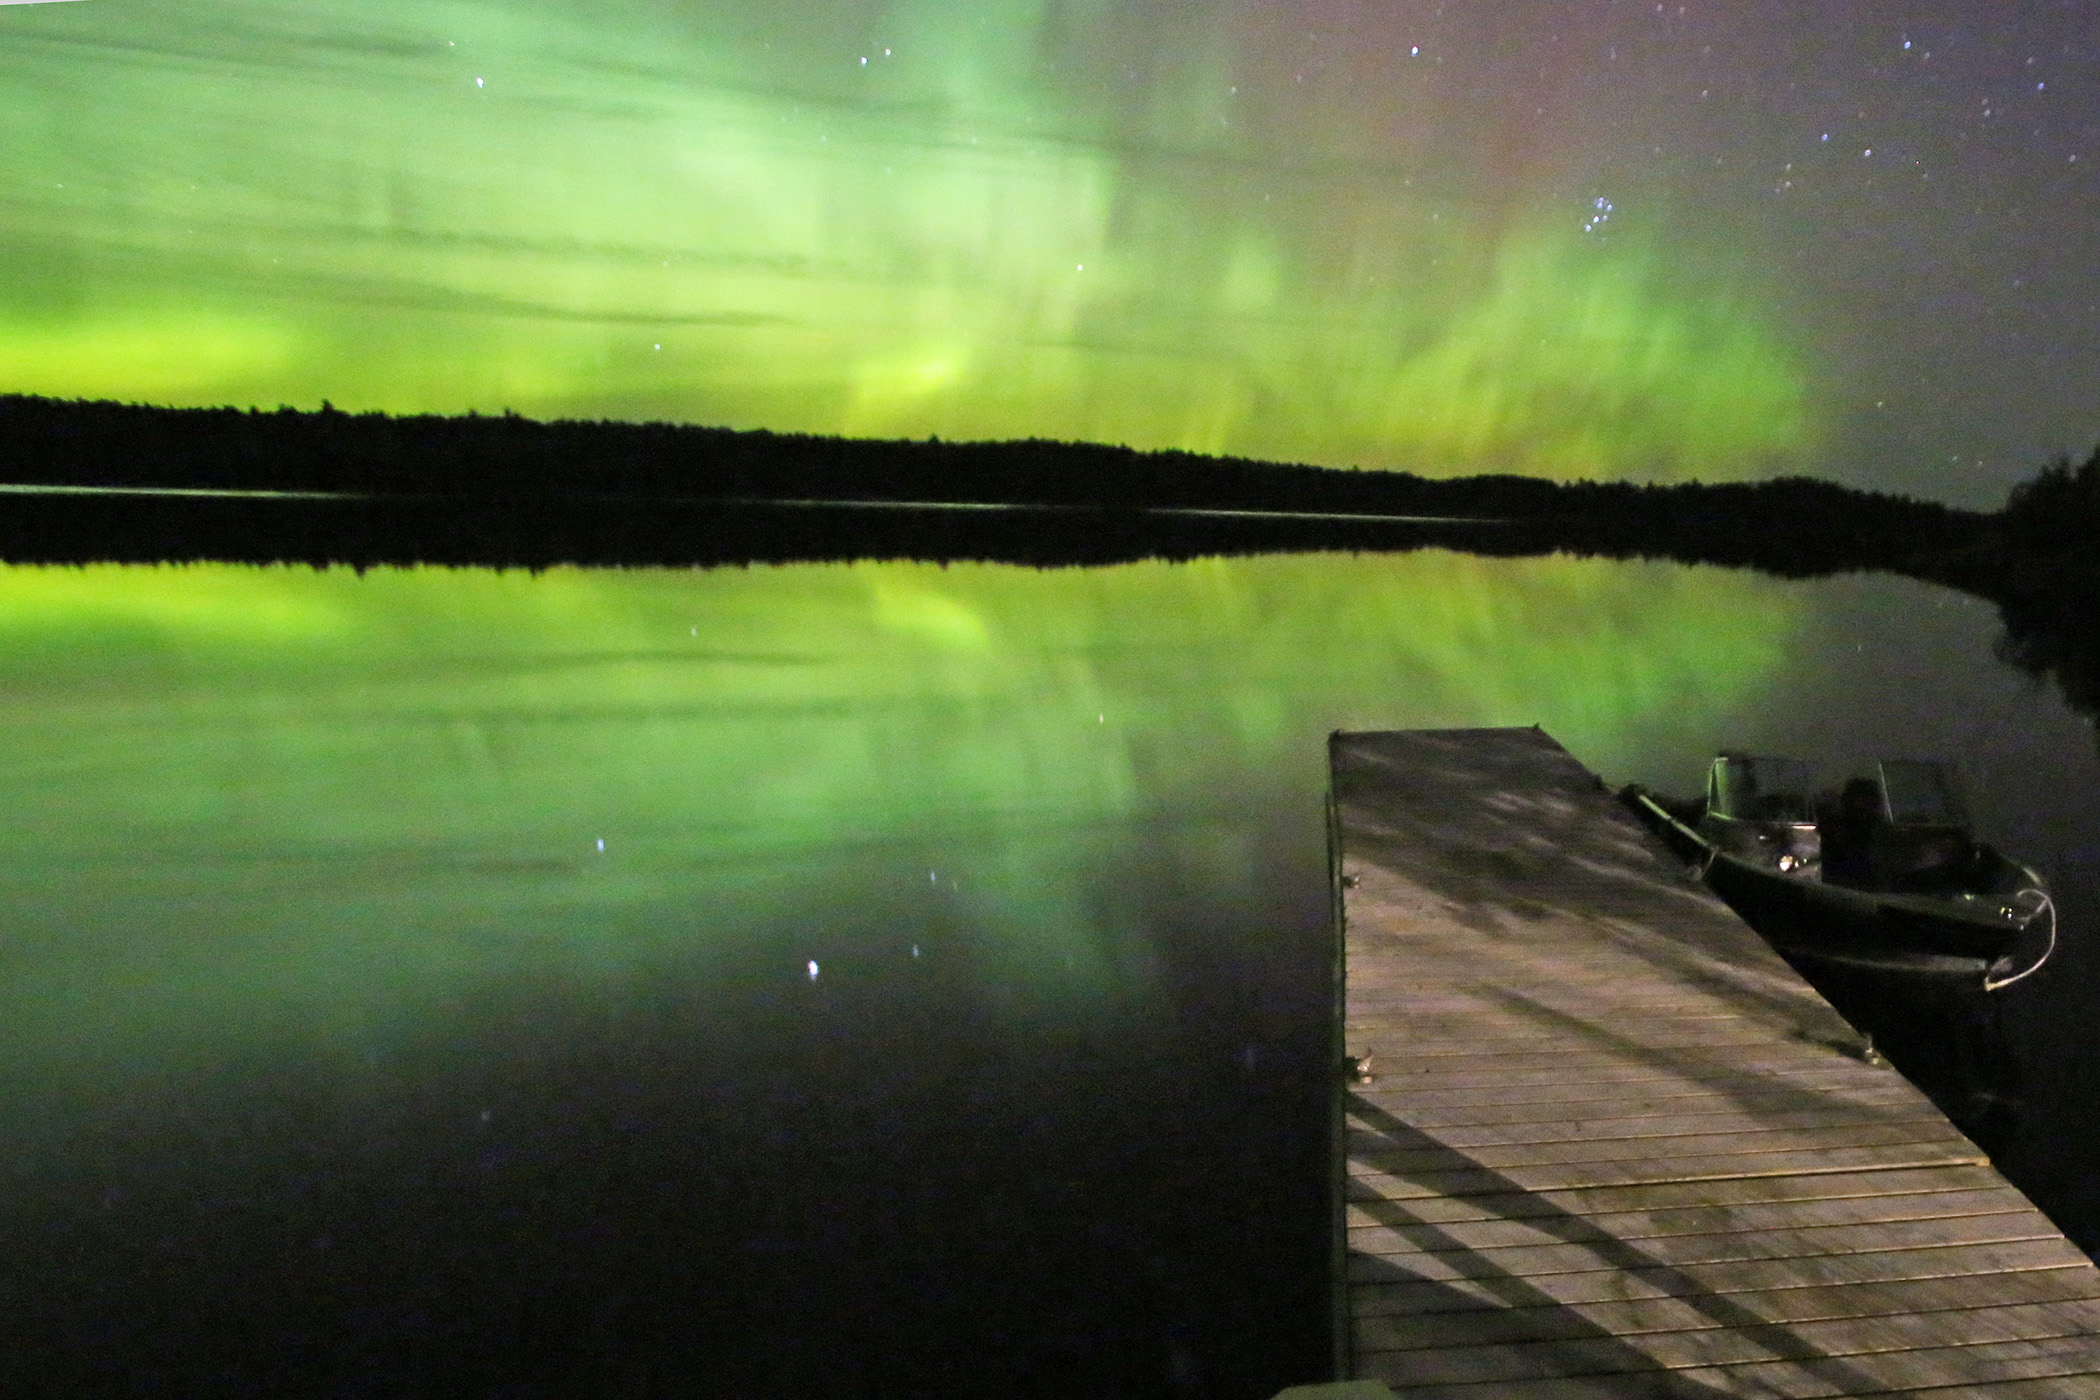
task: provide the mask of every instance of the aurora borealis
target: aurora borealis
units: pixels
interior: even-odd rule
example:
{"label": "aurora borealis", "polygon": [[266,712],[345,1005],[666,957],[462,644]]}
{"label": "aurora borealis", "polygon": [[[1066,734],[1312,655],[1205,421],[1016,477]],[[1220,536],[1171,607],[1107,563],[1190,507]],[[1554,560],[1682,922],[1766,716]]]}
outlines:
{"label": "aurora borealis", "polygon": [[[682,571],[1,566],[0,1155],[0,1389],[91,1394],[146,1382],[211,1394],[1271,1394],[1319,1364],[1326,989],[1320,742],[1330,728],[1540,724],[1605,777],[1679,784],[1724,743],[1849,755],[1897,737],[1982,772],[1981,817],[2090,887],[2090,737],[2054,698],[1991,666],[1982,606],[1892,579],[1784,583],[1738,570],[1416,551],[1049,570],[898,562]],[[2045,459],[2100,439],[2100,23],[2085,3],[1732,5],[1623,0],[378,0],[77,0],[0,7],[0,392],[162,403],[641,419],[846,435],[1090,440],[1330,465],[1666,481],[1799,474],[1985,508]]]}
{"label": "aurora borealis", "polygon": [[0,20],[0,98],[11,139],[0,156],[0,376],[11,390],[161,401],[640,417],[855,434],[1081,438],[1443,474],[1494,467],[1567,475],[1721,478],[1793,470],[1983,503],[2037,459],[2100,434],[2088,393],[2100,355],[2091,309],[2094,21],[2078,6],[1845,10],[1627,4],[1087,3],[676,5],[238,3],[211,7],[95,0],[10,8]]}

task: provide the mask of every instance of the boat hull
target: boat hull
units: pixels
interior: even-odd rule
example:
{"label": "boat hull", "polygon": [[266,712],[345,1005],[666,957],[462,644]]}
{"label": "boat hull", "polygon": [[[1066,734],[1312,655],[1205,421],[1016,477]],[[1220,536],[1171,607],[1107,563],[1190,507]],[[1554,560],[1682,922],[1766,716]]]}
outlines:
{"label": "boat hull", "polygon": [[1705,875],[1708,885],[1766,937],[1783,947],[1851,954],[1900,951],[1992,963],[2012,950],[2022,926],[1994,915],[1987,919],[1964,917],[1959,911],[1930,908],[1923,897],[1887,896],[1801,879],[1759,868],[1726,853],[1718,853]]}
{"label": "boat hull", "polygon": [[[2047,909],[2047,894],[2036,885],[2021,917],[2006,917],[2004,899],[1981,891],[1940,895],[1860,890],[1764,868],[1720,849],[1642,790],[1630,787],[1623,795],[1634,812],[1704,879],[1708,886],[1772,944],[1789,955],[1905,973],[1982,976],[1987,987],[2005,986],[2034,970],[2053,948],[2053,909]],[[1994,856],[2001,873],[2016,879],[2032,873]],[[2037,917],[2046,911],[2050,922],[2038,929]]]}

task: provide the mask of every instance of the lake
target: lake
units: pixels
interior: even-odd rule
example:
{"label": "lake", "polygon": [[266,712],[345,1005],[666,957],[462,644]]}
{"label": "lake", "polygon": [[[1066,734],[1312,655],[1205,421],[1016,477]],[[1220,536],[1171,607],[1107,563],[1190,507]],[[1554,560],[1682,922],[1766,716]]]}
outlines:
{"label": "lake", "polygon": [[1791,583],[1716,568],[1424,553],[1313,555],[1063,570],[894,564],[615,571],[0,568],[0,809],[10,814],[0,935],[0,1389],[9,1393],[395,1396],[1247,1396],[1320,1376],[1327,1348],[1325,736],[1333,729],[1539,724],[1606,779],[1690,792],[1724,744],[1832,760],[1897,753],[1959,759],[1981,832],[2052,877],[2069,941],[2056,963],[1981,1009],[2013,1085],[1995,1151],[2007,1171],[2089,1247],[2100,1240],[2100,1061],[2087,1028],[2100,883],[2100,762],[2091,725],[1992,656],[1995,610],[1963,596],[1880,576]]}

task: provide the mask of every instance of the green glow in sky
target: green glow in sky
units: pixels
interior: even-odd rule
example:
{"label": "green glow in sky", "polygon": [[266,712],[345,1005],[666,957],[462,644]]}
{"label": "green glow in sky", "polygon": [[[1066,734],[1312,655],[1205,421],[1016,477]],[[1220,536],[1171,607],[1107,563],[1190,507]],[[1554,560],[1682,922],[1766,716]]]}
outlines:
{"label": "green glow in sky", "polygon": [[[155,401],[649,418],[861,435],[1081,439],[1423,471],[1715,479],[1801,469],[1822,432],[1801,355],[1743,230],[1718,238],[1675,215],[1663,186],[1586,161],[1583,123],[1504,119],[1425,59],[1345,89],[1306,81],[1290,5],[805,0],[756,5],[103,0],[0,12],[0,390]],[[1696,752],[1731,710],[1755,705],[1795,623],[1789,593],[1754,579],[1676,569],[1420,556],[1215,562],[1072,572],[908,567],[525,575],[207,569],[0,571],[0,689],[13,755],[0,796],[19,821],[0,1038],[87,1054],[275,1012],[296,1025],[358,1027],[531,962],[609,979],[669,947],[731,945],[827,878],[853,910],[888,868],[928,881],[952,855],[954,912],[1034,984],[1074,986],[1102,1005],[1134,972],[1130,913],[1102,904],[1100,874],[1155,815],[1172,830],[1161,858],[1207,890],[1250,879],[1248,811],[1297,812],[1316,833],[1321,737],[1332,727],[1541,723],[1605,771],[1671,736]]]}
{"label": "green glow in sky", "polygon": [[157,401],[641,417],[852,434],[1072,438],[1446,473],[1507,469],[1558,475],[1722,478],[1798,468],[1817,436],[1802,373],[1735,242],[1699,241],[1671,222],[1663,196],[1612,188],[1613,220],[1587,232],[1595,184],[1516,157],[1404,82],[1377,119],[1312,102],[1263,62],[1263,40],[1192,12],[1136,38],[1131,7],[1004,0],[992,5],[803,3],[772,8],[496,3],[417,6],[241,0],[204,10],[170,2],[11,7],[0,18],[0,222],[0,390]]}

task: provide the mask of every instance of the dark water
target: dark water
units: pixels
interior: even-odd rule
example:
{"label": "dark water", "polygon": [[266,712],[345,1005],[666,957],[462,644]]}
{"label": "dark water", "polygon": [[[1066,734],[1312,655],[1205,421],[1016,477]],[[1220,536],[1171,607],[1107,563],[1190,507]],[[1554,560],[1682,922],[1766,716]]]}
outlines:
{"label": "dark water", "polygon": [[[1985,833],[2048,869],[2071,937],[2059,964],[1989,1007],[1989,1051],[2015,1088],[1991,1125],[2006,1167],[2082,1239],[2100,1238],[2096,1061],[2082,1021],[2100,869],[2091,729],[1991,656],[1991,611],[1922,586],[1862,578],[1796,586],[1712,569],[1422,556],[1319,556],[1068,571],[901,566],[528,575],[197,570],[0,570],[4,925],[1,930],[0,1394],[455,1396],[1262,1395],[1321,1375],[1326,1353],[1324,735],[1333,728],[1540,723],[1606,778],[1687,789],[1722,743],[1836,758],[1898,751],[1960,758]],[[1973,1006],[1903,1011],[1982,1033]]]}

